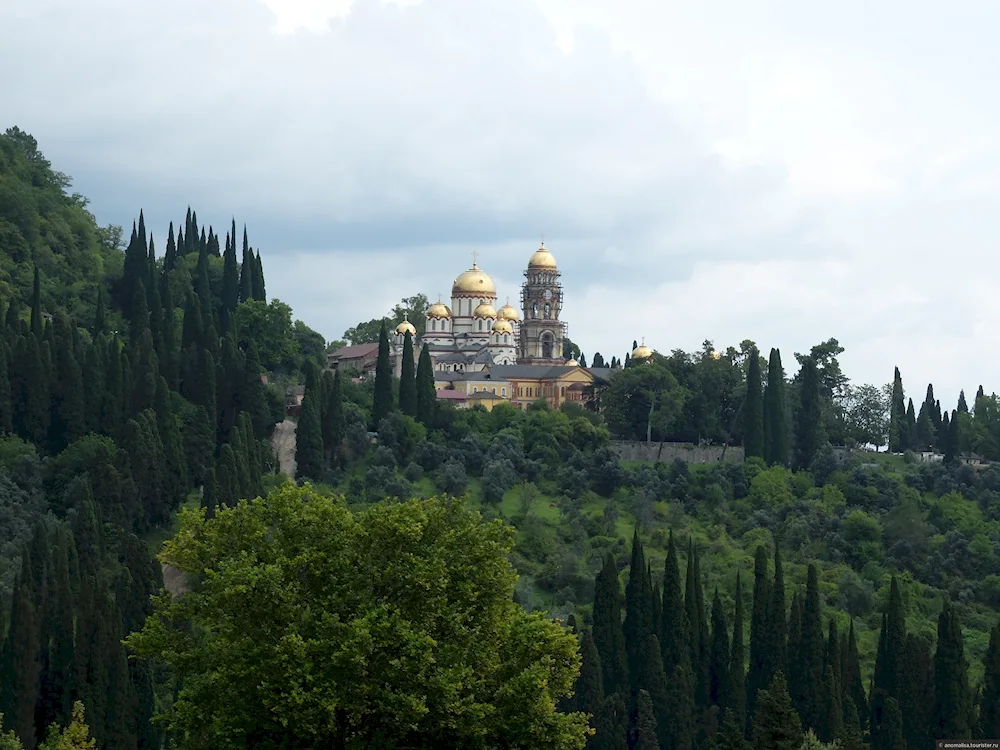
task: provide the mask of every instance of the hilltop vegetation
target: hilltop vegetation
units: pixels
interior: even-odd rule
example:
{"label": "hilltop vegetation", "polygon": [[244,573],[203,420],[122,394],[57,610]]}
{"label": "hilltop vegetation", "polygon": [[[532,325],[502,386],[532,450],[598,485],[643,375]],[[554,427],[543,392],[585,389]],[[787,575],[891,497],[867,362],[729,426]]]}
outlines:
{"label": "hilltop vegetation", "polygon": [[[954,410],[941,407],[930,386],[920,408],[907,401],[898,372],[893,386],[851,385],[840,369],[835,338],[795,355],[799,370],[788,378],[777,348],[765,359],[753,344],[623,362],[583,405],[457,410],[435,399],[429,357],[392,378],[383,318],[351,328],[350,340],[379,340],[377,377],[359,382],[321,370],[326,345],[285,303],[267,298],[262,257],[232,220],[219,234],[192,211],[167,231],[161,256],[141,213],[126,242],[115,228],[101,228],[24,132],[0,136],[0,433],[0,706],[4,724],[26,748],[40,746],[53,724],[72,730],[78,700],[97,747],[493,747],[790,748],[837,740],[843,749],[929,747],[932,737],[990,736],[1000,731],[1000,566],[1000,469],[961,464],[962,453],[1000,458],[1000,404],[981,390],[970,407],[961,393]],[[622,463],[611,437],[646,438],[743,444],[748,460],[710,465]],[[300,489],[281,484],[267,438],[284,413],[284,382],[304,382],[306,392],[296,430]],[[187,598],[162,597],[162,571],[151,555],[170,536],[163,559],[186,574]],[[427,304],[419,295],[401,302],[390,319]],[[914,451],[943,453],[939,463],[919,463]]]}

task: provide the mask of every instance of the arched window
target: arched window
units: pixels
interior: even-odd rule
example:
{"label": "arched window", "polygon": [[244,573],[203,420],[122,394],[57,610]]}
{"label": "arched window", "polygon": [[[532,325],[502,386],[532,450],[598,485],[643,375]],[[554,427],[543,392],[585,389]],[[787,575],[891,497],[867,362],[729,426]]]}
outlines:
{"label": "arched window", "polygon": [[509,343],[509,334],[504,334],[503,339],[505,344],[508,343]]}
{"label": "arched window", "polygon": [[496,387],[493,387],[492,390],[492,392],[495,396],[496,394]]}
{"label": "arched window", "polygon": [[507,388],[503,387],[501,389],[501,395],[505,397],[506,395],[506,389]]}
{"label": "arched window", "polygon": [[551,315],[551,305],[547,302],[544,307],[544,315],[545,319],[550,319]]}
{"label": "arched window", "polygon": [[532,318],[537,320],[538,316],[538,307],[537,303],[533,303],[532,310]]}
{"label": "arched window", "polygon": [[432,320],[432,331],[436,331],[437,329],[437,322],[436,320]]}
{"label": "arched window", "polygon": [[561,397],[565,398],[565,386],[561,387]]}
{"label": "arched window", "polygon": [[478,330],[481,331],[482,331],[482,320],[478,320],[480,321],[477,321]]}
{"label": "arched window", "polygon": [[474,387],[473,389],[473,393],[478,393],[478,387]]}
{"label": "arched window", "polygon": [[553,345],[552,341],[551,336],[547,336],[542,339],[542,358],[552,358]]}

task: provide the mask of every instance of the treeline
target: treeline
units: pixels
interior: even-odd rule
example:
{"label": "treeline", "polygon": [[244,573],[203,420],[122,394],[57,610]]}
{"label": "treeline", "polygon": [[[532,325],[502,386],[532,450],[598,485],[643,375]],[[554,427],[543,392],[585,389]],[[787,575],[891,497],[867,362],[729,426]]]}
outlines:
{"label": "treeline", "polygon": [[[241,263],[235,221],[223,239],[189,212],[177,234],[170,226],[163,256],[158,256],[141,212],[124,252],[117,251],[121,276],[96,276],[81,294],[92,294],[93,306],[44,306],[43,299],[60,300],[36,263],[26,290],[11,279],[0,338],[0,508],[5,522],[0,525],[0,634],[0,712],[27,749],[42,741],[51,723],[67,726],[74,700],[82,701],[99,748],[160,747],[161,738],[150,720],[155,702],[170,699],[171,687],[145,663],[129,658],[120,641],[151,613],[150,596],[162,588],[161,570],[138,535],[168,524],[175,510],[189,498],[213,509],[260,492],[262,477],[273,469],[268,435],[284,412],[283,395],[267,386],[254,339],[241,334],[267,305],[260,254],[250,249],[244,229]],[[19,235],[29,249],[40,247],[29,227],[43,227],[58,213],[52,205],[79,206],[80,199],[63,194],[68,180],[52,172],[30,138],[8,133],[0,142],[8,160],[2,176],[29,191],[30,185],[53,186],[35,205],[49,214],[35,217]],[[9,232],[0,238],[0,256],[22,248]],[[62,247],[71,267],[79,246]],[[75,309],[92,313],[83,319],[70,314]]]}
{"label": "treeline", "polygon": [[[651,570],[636,532],[623,598],[617,564],[610,554],[596,579],[591,627],[581,633],[582,666],[575,693],[564,708],[593,714],[596,731],[587,748],[667,748],[678,750],[716,746],[725,750],[799,748],[810,731],[822,743],[837,742],[842,749],[931,748],[934,739],[994,738],[1000,734],[1000,625],[992,630],[982,690],[970,687],[961,625],[953,607],[945,599],[939,615],[936,646],[907,631],[900,589],[893,577],[881,629],[874,673],[868,692],[863,681],[853,620],[844,631],[833,616],[825,624],[816,567],[810,564],[805,589],[793,591],[789,605],[780,554],[775,548],[772,576],[764,548],[757,549],[751,602],[746,610],[739,575],[736,580],[734,610],[726,614],[717,589],[707,608],[697,550],[689,544],[685,578],[681,577],[678,552],[671,534],[662,576]],[[743,634],[749,613],[749,641]]]}

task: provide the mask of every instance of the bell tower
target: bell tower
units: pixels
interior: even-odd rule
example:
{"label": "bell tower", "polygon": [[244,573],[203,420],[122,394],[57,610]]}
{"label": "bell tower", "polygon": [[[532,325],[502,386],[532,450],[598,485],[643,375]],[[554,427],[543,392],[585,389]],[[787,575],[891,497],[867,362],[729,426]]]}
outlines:
{"label": "bell tower", "polygon": [[565,362],[563,355],[563,342],[566,335],[567,325],[559,319],[563,302],[563,291],[555,258],[543,243],[529,260],[521,293],[522,319],[520,334],[518,364],[535,365],[559,365]]}

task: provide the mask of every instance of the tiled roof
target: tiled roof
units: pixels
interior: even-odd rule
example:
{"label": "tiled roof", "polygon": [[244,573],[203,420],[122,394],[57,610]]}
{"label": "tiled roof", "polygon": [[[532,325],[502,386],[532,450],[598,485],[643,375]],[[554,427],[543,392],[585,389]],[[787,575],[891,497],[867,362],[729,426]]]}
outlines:
{"label": "tiled roof", "polygon": [[466,400],[467,395],[456,391],[444,389],[439,389],[435,391],[438,399],[456,400]]}
{"label": "tiled roof", "polygon": [[373,354],[377,354],[379,343],[366,343],[368,344],[352,345],[342,347],[329,355],[330,359],[348,359],[364,357]]}

